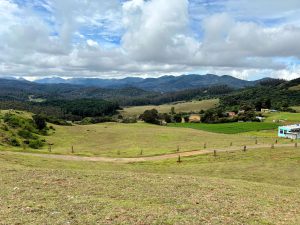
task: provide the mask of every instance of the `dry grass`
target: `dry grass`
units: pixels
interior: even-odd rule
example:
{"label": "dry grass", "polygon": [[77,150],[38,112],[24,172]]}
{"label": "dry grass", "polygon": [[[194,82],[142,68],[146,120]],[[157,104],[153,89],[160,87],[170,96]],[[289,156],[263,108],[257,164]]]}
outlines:
{"label": "dry grass", "polygon": [[180,103],[168,104],[156,106],[152,105],[142,106],[132,107],[126,108],[122,111],[121,112],[122,115],[127,116],[138,116],[144,112],[146,110],[150,110],[154,108],[158,110],[161,113],[169,113],[172,107],[174,107],[177,113],[182,112],[198,112],[202,110],[205,110],[216,107],[219,103],[219,99],[209,99],[211,100],[195,101]]}

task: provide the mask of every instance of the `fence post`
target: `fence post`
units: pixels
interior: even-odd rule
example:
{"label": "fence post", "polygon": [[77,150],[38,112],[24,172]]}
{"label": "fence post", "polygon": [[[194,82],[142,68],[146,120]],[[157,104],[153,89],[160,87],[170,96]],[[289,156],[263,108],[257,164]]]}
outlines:
{"label": "fence post", "polygon": [[72,145],[71,150],[72,155],[74,152],[74,147]]}
{"label": "fence post", "polygon": [[248,151],[247,150],[247,146],[245,145],[243,149],[244,152]]}
{"label": "fence post", "polygon": [[214,157],[218,156],[217,155],[217,151],[215,149],[214,151]]}
{"label": "fence post", "polygon": [[181,160],[181,156],[179,154],[178,157],[177,163],[181,163],[182,161]]}
{"label": "fence post", "polygon": [[181,151],[180,150],[179,144],[177,147],[177,152]]}

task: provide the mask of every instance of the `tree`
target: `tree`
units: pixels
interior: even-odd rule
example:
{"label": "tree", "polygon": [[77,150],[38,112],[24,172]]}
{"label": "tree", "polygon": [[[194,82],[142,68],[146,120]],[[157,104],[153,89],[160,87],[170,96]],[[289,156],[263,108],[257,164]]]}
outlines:
{"label": "tree", "polygon": [[148,110],[144,111],[144,113],[140,115],[140,119],[147,123],[155,124],[159,124],[159,115],[157,110],[155,109],[151,109],[153,110]]}
{"label": "tree", "polygon": [[180,123],[182,120],[182,115],[180,114],[176,114],[173,116],[173,120],[177,123]]}
{"label": "tree", "polygon": [[175,109],[175,107],[171,107],[171,115],[172,115],[176,114]]}
{"label": "tree", "polygon": [[40,115],[34,115],[33,118],[35,124],[38,130],[43,130],[47,126],[45,117]]}

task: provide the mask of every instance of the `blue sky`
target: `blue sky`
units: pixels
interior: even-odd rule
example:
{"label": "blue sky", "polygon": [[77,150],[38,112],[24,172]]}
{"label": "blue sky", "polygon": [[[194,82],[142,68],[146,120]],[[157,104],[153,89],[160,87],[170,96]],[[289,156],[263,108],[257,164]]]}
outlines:
{"label": "blue sky", "polygon": [[13,75],[33,78],[48,76],[118,78],[128,76],[155,77],[170,74],[176,75],[192,73],[214,73],[220,75],[226,74],[245,79],[254,80],[265,76],[291,79],[299,77],[300,71],[300,47],[298,43],[300,39],[300,1],[296,0],[275,1],[271,0],[128,0],[92,0],[88,1],[76,0],[0,0],[0,76]]}

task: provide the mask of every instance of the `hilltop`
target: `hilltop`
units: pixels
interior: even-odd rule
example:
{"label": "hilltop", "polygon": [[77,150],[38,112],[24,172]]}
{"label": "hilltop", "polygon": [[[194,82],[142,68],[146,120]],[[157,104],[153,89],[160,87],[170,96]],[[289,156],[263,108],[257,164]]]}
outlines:
{"label": "hilltop", "polygon": [[218,85],[226,85],[233,88],[241,88],[249,86],[254,86],[259,81],[248,81],[240,79],[227,75],[220,76],[212,74],[201,75],[193,74],[188,75],[174,76],[164,76],[157,78],[145,78],[129,77],[122,79],[108,79],[86,78],[78,78],[64,79],[56,77],[40,79],[35,81],[36,83],[45,84],[73,84],[87,86],[91,87],[110,88],[116,88],[133,87],[141,89],[148,91],[161,92],[170,92],[183,90],[190,89],[208,87]]}

